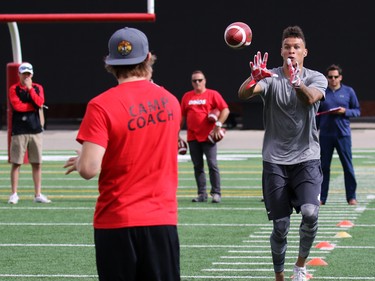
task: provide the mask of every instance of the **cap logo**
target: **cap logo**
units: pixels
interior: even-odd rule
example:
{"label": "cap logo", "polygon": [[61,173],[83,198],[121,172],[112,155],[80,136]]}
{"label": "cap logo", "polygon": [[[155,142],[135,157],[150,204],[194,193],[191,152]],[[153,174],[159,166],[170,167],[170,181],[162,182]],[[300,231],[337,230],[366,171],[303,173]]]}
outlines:
{"label": "cap logo", "polygon": [[24,71],[22,72],[28,71],[32,71],[33,69],[31,67],[27,66],[21,66],[20,69],[20,71]]}
{"label": "cap logo", "polygon": [[118,44],[117,49],[118,53],[122,55],[122,56],[126,56],[130,54],[132,50],[132,44],[130,42],[123,40],[125,41],[122,41]]}

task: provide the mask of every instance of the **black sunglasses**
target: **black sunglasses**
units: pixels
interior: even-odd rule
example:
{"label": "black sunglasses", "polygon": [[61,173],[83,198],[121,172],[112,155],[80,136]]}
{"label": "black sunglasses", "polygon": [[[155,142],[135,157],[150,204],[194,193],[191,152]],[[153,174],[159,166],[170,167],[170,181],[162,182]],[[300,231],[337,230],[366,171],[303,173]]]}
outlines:
{"label": "black sunglasses", "polygon": [[193,79],[192,82],[195,83],[199,82],[199,83],[203,81],[205,79]]}
{"label": "black sunglasses", "polygon": [[336,78],[335,79],[339,78],[339,74],[338,76],[326,76],[330,79]]}

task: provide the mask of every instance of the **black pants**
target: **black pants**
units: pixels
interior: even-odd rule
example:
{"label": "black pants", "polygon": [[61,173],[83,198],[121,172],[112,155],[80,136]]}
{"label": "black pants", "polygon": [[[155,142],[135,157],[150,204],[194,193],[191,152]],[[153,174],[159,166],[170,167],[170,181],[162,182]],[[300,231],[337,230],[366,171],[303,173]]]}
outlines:
{"label": "black pants", "polygon": [[217,145],[208,142],[188,141],[191,158],[194,166],[194,172],[198,191],[198,195],[202,195],[207,196],[206,176],[204,169],[204,156],[206,156],[208,167],[211,186],[210,195],[217,194],[221,195],[220,171],[219,170],[217,160]]}
{"label": "black pants", "polygon": [[150,226],[148,227],[135,227],[116,229],[94,229],[94,233],[97,269],[100,281],[180,281],[180,257],[179,240],[176,226]]}

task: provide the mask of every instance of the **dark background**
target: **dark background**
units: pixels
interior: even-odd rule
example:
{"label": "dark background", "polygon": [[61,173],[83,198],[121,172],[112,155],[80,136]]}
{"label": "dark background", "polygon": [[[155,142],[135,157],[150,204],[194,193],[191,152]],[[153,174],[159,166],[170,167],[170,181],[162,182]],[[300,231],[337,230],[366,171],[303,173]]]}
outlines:
{"label": "dark background", "polygon": [[[375,99],[371,83],[375,58],[375,44],[373,28],[375,21],[370,1],[337,1],[333,0],[317,1],[295,1],[283,0],[253,1],[249,0],[213,1],[191,0],[187,1],[165,0],[155,0],[156,22],[78,23],[18,23],[21,42],[23,61],[28,61],[34,65],[34,81],[42,84],[45,89],[46,103],[50,108],[47,113],[47,120],[66,122],[82,119],[87,101],[113,85],[117,82],[103,67],[103,57],[107,55],[107,45],[109,37],[118,29],[127,26],[138,28],[145,32],[149,39],[150,49],[158,57],[154,71],[154,81],[168,89],[180,99],[185,92],[191,89],[190,75],[193,70],[200,69],[206,73],[208,87],[218,90],[230,105],[231,112],[243,120],[244,128],[256,128],[260,126],[262,106],[260,99],[244,102],[237,99],[237,91],[240,85],[250,74],[249,62],[257,51],[269,52],[269,69],[283,64],[280,54],[282,30],[289,25],[300,25],[304,31],[309,52],[305,60],[305,67],[325,72],[326,67],[334,62],[343,68],[344,83],[354,88],[360,101],[363,117],[375,116]],[[147,13],[147,0],[27,0],[0,1],[0,14],[17,13]],[[1,126],[6,125],[6,67],[13,59],[8,24],[0,23],[0,82]],[[235,21],[243,21],[251,27],[253,32],[253,40],[250,46],[242,50],[233,50],[226,46],[222,36],[226,26]]]}

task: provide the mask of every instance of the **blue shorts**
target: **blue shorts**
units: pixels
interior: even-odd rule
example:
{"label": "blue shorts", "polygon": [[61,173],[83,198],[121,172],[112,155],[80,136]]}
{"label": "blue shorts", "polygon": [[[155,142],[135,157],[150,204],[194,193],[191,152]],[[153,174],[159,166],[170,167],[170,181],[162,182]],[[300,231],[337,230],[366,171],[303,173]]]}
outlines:
{"label": "blue shorts", "polygon": [[275,164],[263,161],[263,166],[262,185],[264,202],[269,220],[274,220],[289,216],[293,213],[293,207],[299,214],[301,205],[308,203],[320,206],[320,200],[321,186],[323,178],[321,167],[320,160],[311,160],[293,165],[283,165]]}

